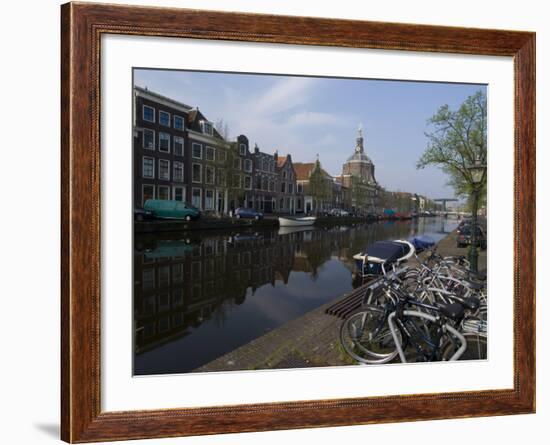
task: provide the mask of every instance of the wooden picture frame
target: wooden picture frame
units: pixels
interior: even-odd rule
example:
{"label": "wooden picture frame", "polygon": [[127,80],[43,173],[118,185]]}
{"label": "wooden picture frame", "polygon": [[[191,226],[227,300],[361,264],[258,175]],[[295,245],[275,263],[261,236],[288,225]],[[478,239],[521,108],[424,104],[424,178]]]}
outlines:
{"label": "wooden picture frame", "polygon": [[[535,410],[535,34],[528,32],[476,29],[313,18],[95,4],[67,3],[61,9],[61,54],[62,166],[61,324],[62,332],[61,353],[61,438],[68,442],[84,442],[330,426],[530,413]],[[293,402],[124,412],[102,412],[100,401],[100,229],[100,76],[101,38],[102,34],[117,34],[258,42],[503,56],[513,56],[515,73],[514,284],[514,389]]]}

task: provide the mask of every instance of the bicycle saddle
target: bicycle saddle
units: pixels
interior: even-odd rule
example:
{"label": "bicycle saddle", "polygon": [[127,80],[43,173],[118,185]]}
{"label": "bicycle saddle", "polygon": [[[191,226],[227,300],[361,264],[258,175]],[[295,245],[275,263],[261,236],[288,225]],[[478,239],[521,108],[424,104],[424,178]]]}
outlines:
{"label": "bicycle saddle", "polygon": [[440,309],[441,314],[451,319],[456,321],[460,319],[464,316],[464,308],[462,304],[456,303],[450,303],[452,304],[443,305]]}
{"label": "bicycle saddle", "polygon": [[469,298],[462,299],[460,302],[464,307],[465,308],[471,311],[475,311],[479,308],[480,304],[480,302],[478,298],[472,297],[467,297]]}
{"label": "bicycle saddle", "polygon": [[484,284],[478,283],[470,280],[466,280],[468,287],[469,287],[476,290],[480,290],[484,288],[485,287]]}

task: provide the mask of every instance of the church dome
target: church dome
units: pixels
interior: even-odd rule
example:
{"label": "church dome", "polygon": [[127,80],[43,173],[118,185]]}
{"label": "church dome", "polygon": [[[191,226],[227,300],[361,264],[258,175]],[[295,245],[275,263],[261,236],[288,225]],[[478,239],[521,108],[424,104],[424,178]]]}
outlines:
{"label": "church dome", "polygon": [[356,152],[350,156],[347,160],[346,162],[360,161],[363,162],[372,163],[372,162],[368,156],[365,153],[361,152]]}

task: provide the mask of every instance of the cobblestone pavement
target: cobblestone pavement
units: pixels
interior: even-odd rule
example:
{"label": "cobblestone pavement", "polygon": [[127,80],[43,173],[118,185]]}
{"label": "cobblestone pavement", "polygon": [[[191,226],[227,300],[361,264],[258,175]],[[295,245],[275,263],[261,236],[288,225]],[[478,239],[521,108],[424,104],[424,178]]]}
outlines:
{"label": "cobblestone pavement", "polygon": [[[353,360],[345,353],[339,342],[339,331],[341,320],[337,317],[325,314],[325,309],[348,295],[345,294],[309,312],[301,317],[297,318],[193,371],[198,372],[292,368],[334,366],[354,364]],[[438,243],[438,252],[443,255],[468,255],[468,248],[456,248],[456,232],[453,232]],[[480,271],[486,271],[486,251],[480,251],[478,263]]]}

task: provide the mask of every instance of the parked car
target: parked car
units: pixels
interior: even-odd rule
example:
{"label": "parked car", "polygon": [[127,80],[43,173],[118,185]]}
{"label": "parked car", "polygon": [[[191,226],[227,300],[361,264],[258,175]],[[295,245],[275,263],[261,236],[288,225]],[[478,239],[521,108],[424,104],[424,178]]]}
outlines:
{"label": "parked car", "polygon": [[134,219],[135,221],[139,221],[150,220],[154,218],[154,216],[152,212],[148,210],[146,210],[142,208],[134,208]]}
{"label": "parked car", "polygon": [[349,212],[346,211],[342,209],[336,208],[334,208],[330,210],[329,215],[332,216],[341,217],[345,217],[349,216]]}
{"label": "parked car", "polygon": [[[471,224],[463,225],[460,231],[457,236],[457,247],[464,247],[471,244],[472,240],[471,239],[473,230]],[[476,243],[477,246],[485,250],[487,246],[487,239],[485,231],[479,226],[477,226]]]}
{"label": "parked car", "polygon": [[164,219],[182,219],[188,221],[195,220],[200,217],[200,211],[195,207],[181,201],[167,200],[158,200],[150,199],[145,202],[144,206],[144,210],[151,212],[155,218]]}
{"label": "parked car", "polygon": [[235,210],[234,214],[236,218],[250,219],[254,219],[258,220],[263,218],[264,217],[263,213],[252,208],[244,208],[240,207]]}

